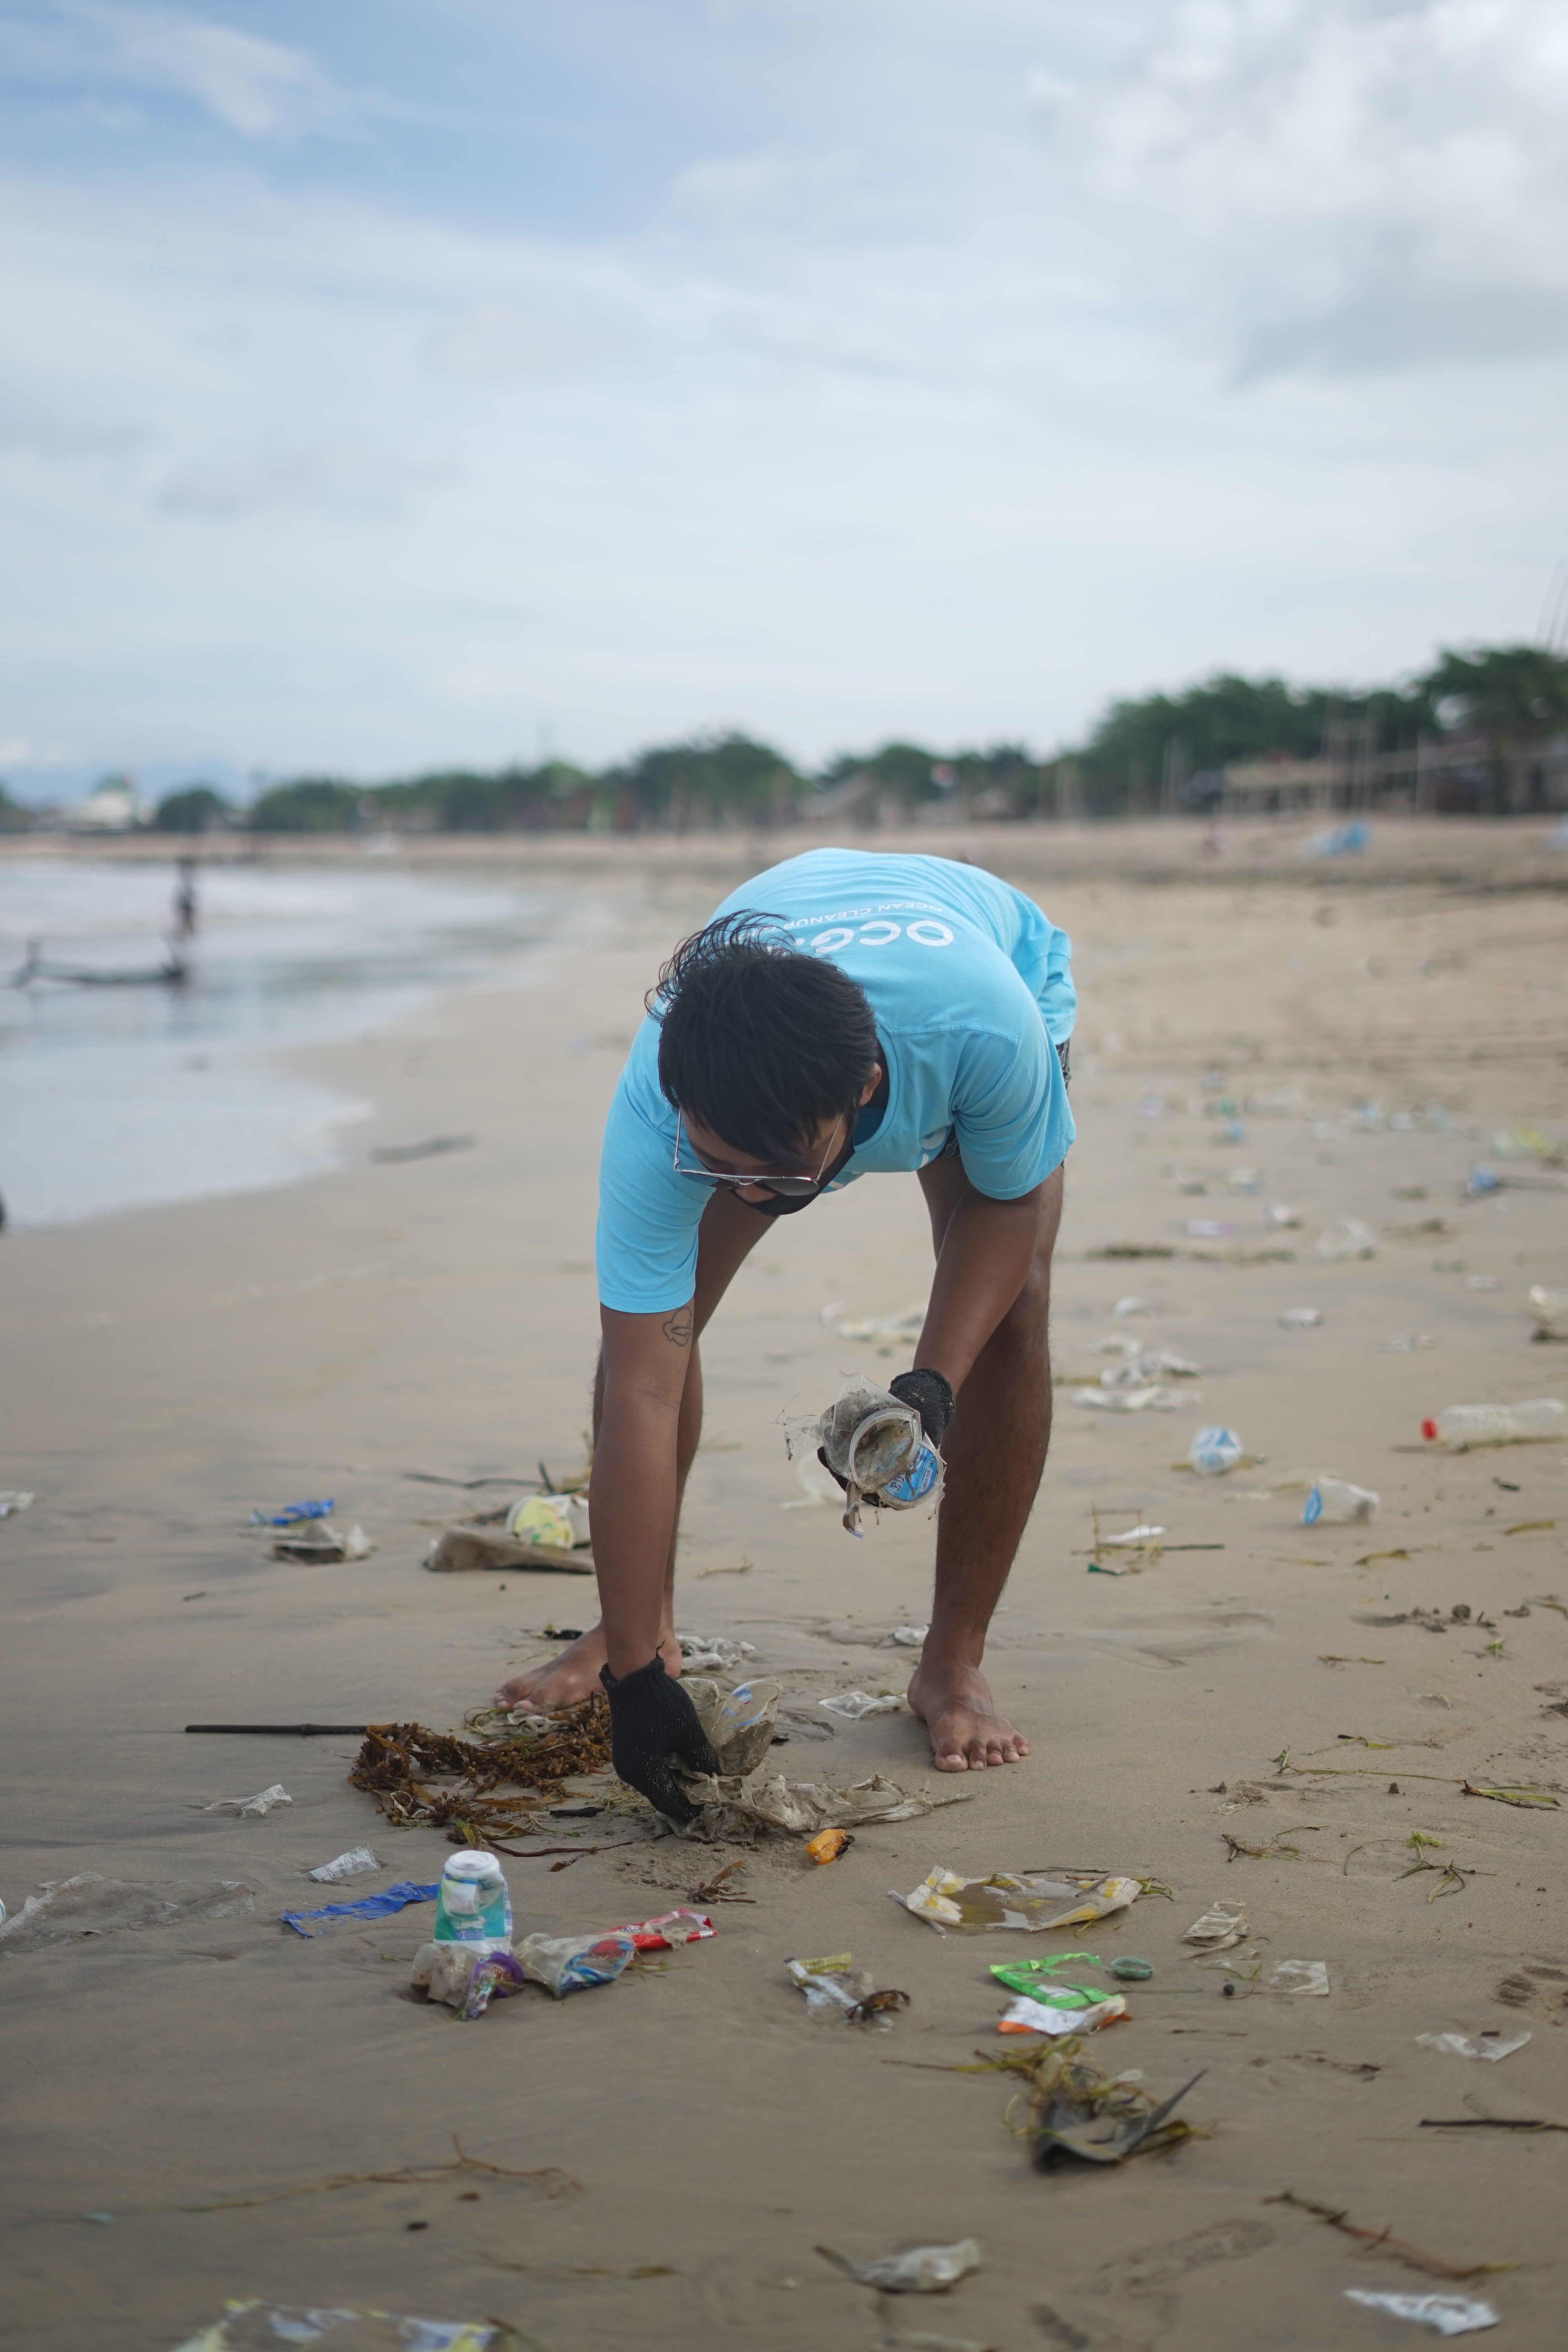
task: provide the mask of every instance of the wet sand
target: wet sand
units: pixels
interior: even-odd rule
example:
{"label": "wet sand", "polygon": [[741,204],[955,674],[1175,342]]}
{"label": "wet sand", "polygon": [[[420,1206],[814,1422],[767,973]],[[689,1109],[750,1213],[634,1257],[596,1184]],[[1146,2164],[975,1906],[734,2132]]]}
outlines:
{"label": "wet sand", "polygon": [[[447,1847],[431,1831],[393,1832],[344,1778],[355,1742],[184,1738],[187,1720],[459,1721],[557,1625],[587,1622],[586,1579],[424,1573],[444,1491],[406,1475],[519,1475],[579,1461],[595,1340],[591,1222],[598,1128],[645,986],[752,853],[739,842],[595,863],[594,935],[552,950],[533,987],[443,998],[411,1030],[309,1063],[376,1102],[344,1171],[275,1192],[5,1239],[5,1485],[39,1497],[0,1528],[8,1774],[0,1895],[89,1870],[132,1881],[245,1881],[256,1915],[0,1953],[7,2170],[2,2343],[164,2352],[240,2296],[510,2322],[547,2351],[693,2345],[1296,2347],[1421,2341],[1342,2291],[1442,2292],[1445,2284],[1268,2198],[1288,2189],[1449,2261],[1518,2266],[1447,2291],[1488,2297],[1519,2347],[1561,2339],[1564,2137],[1420,2127],[1477,2112],[1568,2122],[1568,1517],[1561,1444],[1446,1456],[1420,1444],[1421,1418],[1449,1402],[1568,1395],[1568,1349],[1531,1344],[1527,1286],[1568,1286],[1568,1198],[1553,1171],[1495,1158],[1493,1131],[1528,1119],[1568,1139],[1568,942],[1554,872],[1510,832],[1483,883],[1439,827],[1354,875],[1237,852],[1223,871],[1052,857],[1044,835],[974,841],[1074,934],[1082,1004],[1052,1349],[1061,1387],[1053,1453],[988,1658],[996,1695],[1034,1738],[1026,1764],[969,1780],[962,1806],[859,1837],[826,1870],[783,1839],[751,1853],[712,1940],[562,2005],[531,1993],[466,2026],[404,1997],[427,1909],[301,1941],[274,1921],[319,1893],[300,1873],[366,1839],[388,1868],[342,1893],[437,1877]],[[826,1402],[840,1370],[898,1368],[822,1320],[896,1312],[924,1295],[929,1245],[914,1180],[879,1179],[780,1227],[742,1272],[704,1348],[710,1419],[687,1509],[681,1626],[748,1640],[800,1713],[836,1689],[898,1687],[910,1663],[889,1632],[928,1615],[931,1529],[913,1516],[854,1543],[801,1494],[776,1420]],[[935,1866],[1099,1866],[1165,1883],[1082,1945],[1155,1964],[1093,2052],[1165,2094],[1205,2068],[1184,2111],[1207,2137],[1118,2170],[1040,2176],[1005,2128],[1006,2078],[950,2071],[1002,2044],[988,1967],[1075,1939],[939,1937],[889,1902]],[[520,1931],[605,1928],[673,1904],[739,1853],[662,1839],[580,1860],[508,1863]],[[1221,1987],[1180,1938],[1214,1898],[1242,1902],[1265,1958],[1325,1960],[1328,1999]],[[843,1949],[912,2001],[888,2035],[809,2024],[784,1958]],[[918,1723],[888,1715],[775,1751],[795,1778],[930,1780]],[[881,2302],[821,2259],[973,2235],[984,2264],[948,2296]],[[1070,1401],[1120,1334],[1200,1362],[1174,1412],[1098,1413]],[[376,1542],[363,1563],[289,1566],[242,1529],[250,1509],[326,1494]],[[1372,1527],[1302,1528],[1300,1492],[1244,1496],[1328,1471],[1381,1493]],[[321,2187],[336,2176],[441,2165],[456,2137],[472,2158],[572,2175],[566,2190],[496,2176]],[[1160,1523],[1170,1549],[1121,1579],[1088,1573],[1095,1506],[1104,1527]],[[1204,1423],[1232,1423],[1261,1465],[1210,1481],[1173,1467]],[[1531,2042],[1496,2066],[1417,2047],[1419,2032],[1530,2029]],[[1374,1259],[1322,1265],[1318,1232],[1348,1214],[1376,1234]],[[256,1822],[198,1810],[278,1780],[294,1803]],[[1462,1793],[1465,1780],[1563,1792],[1561,1810],[1522,1810]],[[373,1165],[374,1147],[473,1131],[470,1151]],[[1477,1159],[1521,1183],[1463,1200]],[[1300,1229],[1265,1229],[1268,1202],[1298,1206]],[[1106,1259],[1118,1243],[1178,1255]]]}

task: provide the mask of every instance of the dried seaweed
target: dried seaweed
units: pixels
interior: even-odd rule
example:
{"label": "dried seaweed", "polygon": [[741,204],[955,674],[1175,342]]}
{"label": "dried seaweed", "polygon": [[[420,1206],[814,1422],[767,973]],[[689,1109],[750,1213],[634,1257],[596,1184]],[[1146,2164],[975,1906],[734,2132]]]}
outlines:
{"label": "dried seaweed", "polygon": [[1415,2270],[1458,2283],[1513,2268],[1512,2264],[1491,2263],[1460,2265],[1394,2237],[1388,2228],[1377,2231],[1357,2225],[1349,2221],[1345,2209],[1335,2209],[1297,2195],[1289,2190],[1264,2199],[1263,2202],[1289,2205],[1366,2244],[1370,2249],[1385,2251]]}
{"label": "dried seaweed", "polygon": [[1201,2072],[1162,2104],[1142,2086],[1111,2077],[1084,2051],[1081,2037],[1070,2036],[982,2061],[982,2068],[1020,2074],[1029,2086],[1024,2120],[1013,2123],[1014,2102],[1005,2119],[1016,2135],[1030,2141],[1038,2168],[1048,2170],[1069,2159],[1102,2165],[1119,2163],[1135,2154],[1164,2152],[1202,2133],[1183,2119],[1173,2119],[1173,2110],[1202,2077]]}
{"label": "dried seaweed", "polygon": [[[472,1834],[528,1836],[534,1830],[533,1808],[561,1796],[566,1780],[605,1769],[610,1764],[608,1703],[596,1694],[542,1734],[474,1742],[411,1724],[371,1726],[349,1775],[350,1783],[375,1796],[379,1808],[394,1824],[447,1827],[455,1843],[472,1843]],[[426,1784],[437,1780],[458,1781],[456,1789],[437,1790]],[[500,1799],[493,1792],[505,1786],[522,1793]]]}

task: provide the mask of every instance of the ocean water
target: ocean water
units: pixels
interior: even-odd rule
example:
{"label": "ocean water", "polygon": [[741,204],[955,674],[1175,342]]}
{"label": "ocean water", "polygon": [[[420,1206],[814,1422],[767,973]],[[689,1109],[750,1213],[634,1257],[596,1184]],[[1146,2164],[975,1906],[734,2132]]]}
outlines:
{"label": "ocean water", "polygon": [[10,1223],[24,1228],[70,1223],[127,1208],[186,1201],[285,1183],[342,1165],[353,1123],[369,1114],[369,1103],[289,1067],[290,1055],[384,1029],[409,1018],[437,988],[526,979],[568,913],[566,895],[365,868],[202,867],[197,877],[199,916],[185,985],[9,985],[35,939],[47,963],[107,972],[157,970],[171,929],[175,871],[171,866],[31,859],[0,860],[0,1192]]}

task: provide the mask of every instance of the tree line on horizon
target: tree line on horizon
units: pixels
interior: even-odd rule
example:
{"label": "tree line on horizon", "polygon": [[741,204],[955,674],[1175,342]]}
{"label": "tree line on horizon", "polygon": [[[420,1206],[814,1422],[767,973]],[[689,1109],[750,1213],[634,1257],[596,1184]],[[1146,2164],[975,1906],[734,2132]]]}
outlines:
{"label": "tree line on horizon", "polygon": [[[241,812],[208,784],[193,784],[165,796],[153,819],[159,830],[187,835],[234,824],[257,833],[326,834],[383,828],[468,834],[573,829],[604,832],[781,826],[817,814],[865,824],[938,818],[1020,820],[1069,814],[1101,819],[1213,806],[1226,766],[1270,756],[1312,761],[1353,740],[1372,757],[1413,748],[1421,739],[1473,737],[1492,764],[1568,730],[1568,658],[1537,646],[1443,650],[1431,668],[1407,684],[1360,692],[1217,673],[1175,695],[1156,694],[1111,703],[1080,747],[1042,758],[1020,743],[951,751],[895,740],[868,753],[844,753],[810,773],[773,746],[732,730],[655,748],[595,772],[559,759],[492,770],[441,769],[370,785],[336,776],[303,776],[269,786]],[[25,815],[0,790],[0,827]]]}

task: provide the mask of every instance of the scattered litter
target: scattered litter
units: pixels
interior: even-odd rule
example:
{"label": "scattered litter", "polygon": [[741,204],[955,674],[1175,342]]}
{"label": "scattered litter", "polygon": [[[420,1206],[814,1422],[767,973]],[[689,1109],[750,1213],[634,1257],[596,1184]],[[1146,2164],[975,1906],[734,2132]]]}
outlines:
{"label": "scattered litter", "polygon": [[860,2264],[829,2248],[818,2246],[816,2251],[856,2282],[886,2293],[943,2293],[981,2266],[982,2254],[974,2239],[966,2239],[951,2245],[922,2247]]}
{"label": "scattered litter", "polygon": [[1321,1327],[1324,1318],[1321,1311],[1309,1307],[1295,1307],[1284,1311],[1278,1319],[1280,1327],[1289,1330],[1302,1330]]}
{"label": "scattered litter", "polygon": [[1385,1345],[1385,1351],[1394,1353],[1413,1352],[1432,1348],[1436,1344],[1433,1335],[1417,1331],[1413,1326],[1392,1336]]}
{"label": "scattered litter", "polygon": [[1376,1241],[1370,1230],[1357,1219],[1346,1218],[1331,1223],[1321,1232],[1317,1244],[1317,1255],[1323,1263],[1342,1263],[1372,1258],[1377,1255]]}
{"label": "scattered litter", "polygon": [[37,1498],[31,1491],[0,1490],[0,1520],[28,1509]]}
{"label": "scattered litter", "polygon": [[595,1572],[592,1550],[580,1547],[569,1550],[552,1544],[522,1541],[501,1531],[473,1527],[450,1528],[434,1540],[423,1563],[426,1570],[437,1573],[512,1570],[546,1570],[589,1575]]}
{"label": "scattered litter", "polygon": [[908,1647],[921,1647],[931,1629],[928,1624],[920,1626],[903,1625],[894,1628],[891,1638],[894,1645]]}
{"label": "scattered litter", "polygon": [[473,1147],[478,1139],[472,1133],[437,1136],[406,1144],[377,1147],[369,1153],[372,1161],[380,1164],[395,1164],[409,1162],[464,1150]]}
{"label": "scattered litter", "polygon": [[[630,1936],[637,1951],[675,1948],[713,1937],[715,1931],[710,1914],[683,1906],[638,1923],[625,1926],[613,1932]],[[743,1864],[731,1864],[718,1875],[721,1880]],[[727,1896],[723,1899],[747,1899]]]}
{"label": "scattered litter", "polygon": [[854,1842],[851,1836],[842,1829],[835,1827],[824,1831],[806,1842],[805,1850],[817,1865],[826,1865],[833,1862]]}
{"label": "scattered litter", "polygon": [[1201,1376],[1203,1367],[1196,1362],[1166,1350],[1146,1350],[1114,1340],[1105,1344],[1107,1350],[1113,1347],[1126,1360],[1100,1373],[1100,1386],[1110,1389],[1134,1387],[1163,1379],[1194,1379]]}
{"label": "scattered litter", "polygon": [[943,1487],[942,1457],[925,1438],[919,1412],[860,1374],[844,1378],[834,1403],[816,1418],[785,1420],[786,1447],[791,1459],[819,1452],[844,1486],[843,1524],[847,1531],[859,1536],[861,1502],[877,1508],[906,1509],[927,1501],[934,1510]]}
{"label": "scattered litter", "polygon": [[1062,1979],[1058,1972],[1068,1967],[1080,1963],[1098,1968],[1102,1965],[1098,1957],[1084,1950],[991,1964],[989,1973],[1011,1990],[1062,2010],[1090,2008],[1106,1997],[1100,1989]]}
{"label": "scattered litter", "polygon": [[1158,1382],[1131,1387],[1084,1386],[1074,1389],[1071,1400],[1079,1406],[1096,1411],[1121,1413],[1133,1413],[1150,1411],[1171,1412],[1192,1401],[1184,1397],[1176,1391]]}
{"label": "scattered litter", "polygon": [[837,1308],[825,1309],[823,1318],[842,1340],[891,1341],[918,1339],[928,1309],[924,1301],[914,1304],[894,1316],[833,1322]]}
{"label": "scattered litter", "polygon": [[1153,1316],[1156,1310],[1152,1302],[1139,1295],[1131,1294],[1123,1297],[1116,1301],[1111,1309],[1112,1315],[1117,1318],[1147,1317]]}
{"label": "scattered litter", "polygon": [[225,1880],[194,1883],[136,1883],[107,1878],[97,1873],[81,1873],[58,1882],[46,1882],[41,1894],[28,1895],[21,1911],[0,1922],[0,1940],[9,1951],[24,1951],[65,1941],[143,1927],[254,1915],[255,1892],[245,1883]]}
{"label": "scattered litter", "polygon": [[1498,2314],[1486,2303],[1446,2296],[1401,2294],[1352,2288],[1344,2290],[1346,2298],[1370,2308],[1385,2311],[1393,2315],[1431,2326],[1436,2332],[1447,2336],[1488,2328],[1498,2325]]}
{"label": "scattered litter", "polygon": [[357,1523],[345,1532],[322,1522],[276,1537],[271,1547],[272,1556],[316,1565],[367,1558],[374,1548],[371,1540]]}
{"label": "scattered litter", "polygon": [[1464,1288],[1471,1292],[1494,1292],[1500,1287],[1496,1277],[1489,1275],[1471,1274],[1465,1277]]}
{"label": "scattered litter", "polygon": [[[1531,1286],[1528,1295],[1536,1327],[1532,1336],[1537,1340],[1568,1340],[1568,1291],[1555,1291],[1538,1285]],[[15,1498],[16,1507],[25,1507],[27,1498]],[[0,1504],[6,1499],[0,1496]]]}
{"label": "scattered litter", "polygon": [[815,2022],[837,2018],[884,2032],[890,2028],[895,2011],[910,2004],[909,1994],[891,1989],[879,1991],[870,1974],[854,1969],[852,1955],[847,1952],[824,1958],[786,1960],[786,1973],[805,1996],[808,2015]]}
{"label": "scattered litter", "polygon": [[1153,1977],[1153,1965],[1143,1959],[1130,1956],[1114,1957],[1109,1965],[1110,1972],[1121,1981],[1145,1981]]}
{"label": "scattered litter", "polygon": [[1213,1952],[1222,1951],[1242,1942],[1248,1932],[1245,1908],[1242,1905],[1215,1901],[1185,1932],[1182,1940]]}
{"label": "scattered litter", "polygon": [[905,1702],[901,1695],[890,1693],[872,1695],[860,1690],[853,1690],[824,1698],[817,1703],[825,1709],[844,1719],[857,1721],[870,1716],[896,1713],[903,1710]]}
{"label": "scattered litter", "polygon": [[677,1633],[676,1639],[681,1652],[683,1667],[697,1673],[731,1672],[757,1654],[755,1645],[742,1641],[692,1633]]}
{"label": "scattered litter", "polygon": [[311,1520],[323,1519],[329,1517],[334,1507],[333,1497],[315,1500],[305,1500],[285,1506],[275,1514],[268,1515],[258,1509],[252,1510],[248,1523],[252,1528],[270,1527],[284,1528]]}
{"label": "scattered litter", "polygon": [[1186,1458],[1192,1468],[1201,1475],[1215,1476],[1226,1475],[1242,1461],[1244,1451],[1241,1440],[1235,1431],[1221,1425],[1212,1425],[1201,1429],[1192,1441]]}
{"label": "scattered litter", "polygon": [[1327,1965],[1324,1961],[1286,1959],[1279,1962],[1267,1978],[1268,1988],[1293,1996],[1328,1996],[1331,1991]]}
{"label": "scattered litter", "polygon": [[1422,1437],[1440,1443],[1450,1453],[1515,1443],[1543,1442],[1568,1437],[1568,1403],[1558,1398],[1543,1398],[1509,1405],[1489,1403],[1448,1406],[1422,1424]]}
{"label": "scattered litter", "polygon": [[1127,2000],[1119,1994],[1106,1995],[1088,2006],[1065,2008],[1023,1994],[1015,1999],[999,2021],[997,2031],[1005,2033],[1042,2033],[1050,2037],[1090,2032],[1110,2022],[1129,2016]]}
{"label": "scattered litter", "polygon": [[277,1807],[291,1805],[293,1801],[280,1783],[272,1785],[248,1798],[232,1798],[216,1801],[201,1808],[203,1811],[232,1814],[241,1818],[262,1818]]}
{"label": "scattered litter", "polygon": [[468,1944],[433,1942],[421,1946],[414,1959],[410,1981],[435,2000],[455,2008],[467,2021],[480,2015],[493,1997],[507,1998],[529,1982],[541,1984],[556,1998],[614,1981],[630,1963],[637,1948],[630,1932],[618,1930],[605,1935],[553,1937],[538,1933],[525,1937],[510,1951]]}
{"label": "scattered litter", "polygon": [[1210,1240],[1226,1239],[1234,1236],[1237,1229],[1233,1222],[1209,1219],[1188,1219],[1184,1229],[1189,1238]]}
{"label": "scattered litter", "polygon": [[1353,819],[1331,828],[1301,844],[1298,853],[1301,857],[1315,859],[1333,859],[1347,856],[1360,856],[1366,852],[1372,837],[1371,827],[1363,819]]}
{"label": "scattered litter", "polygon": [[1415,2037],[1418,2045],[1465,2058],[1500,2062],[1527,2043],[1532,2039],[1530,2031],[1522,2031],[1505,2040],[1497,2029],[1473,2036],[1453,2032],[1422,2034]]}
{"label": "scattered litter", "polygon": [[1314,1483],[1303,1508],[1301,1524],[1308,1526],[1318,1524],[1366,1524],[1376,1518],[1381,1497],[1374,1490],[1368,1490],[1345,1481],[1325,1476]]}
{"label": "scattered litter", "polygon": [[1024,2134],[1031,2142],[1037,2164],[1045,2170],[1071,2160],[1104,2165],[1119,2164],[1137,2153],[1152,2153],[1173,2147],[1194,2135],[1194,2128],[1172,2113],[1201,2078],[1203,2070],[1162,2104],[1126,2074],[1110,2078],[1080,2047],[1074,2037],[1047,2041],[994,2062],[1005,2071],[1022,2075],[1031,2087],[1030,2110]]}
{"label": "scattered litter", "polygon": [[361,1844],[341,1854],[331,1861],[306,1873],[311,1880],[321,1883],[339,1884],[375,1871],[383,1867],[368,1845]]}
{"label": "scattered litter", "polygon": [[1303,1222],[1301,1210],[1285,1203],[1271,1203],[1265,1206],[1262,1222],[1272,1227],[1285,1229],[1297,1229]]}
{"label": "scattered litter", "polygon": [[178,2347],[176,2352],[254,2352],[254,2347],[278,2344],[310,2345],[353,2326],[351,2344],[400,2345],[426,2352],[523,2352],[523,2338],[501,2324],[447,2322],[408,2317],[384,2312],[291,2307],[258,2298],[240,2302],[229,2300],[226,2315]]}
{"label": "scattered litter", "polygon": [[568,1552],[587,1546],[590,1541],[589,1511],[586,1496],[576,1493],[546,1493],[521,1498],[506,1513],[505,1531],[515,1542],[545,1549]]}
{"label": "scattered litter", "polygon": [[347,1904],[334,1904],[309,1910],[285,1912],[279,1915],[279,1922],[307,1939],[311,1939],[311,1930],[301,1924],[305,1920],[368,1919],[393,1916],[411,1905],[436,1901],[439,1891],[437,1884],[424,1885],[410,1882],[401,1882],[379,1893]]}
{"label": "scattered litter", "polygon": [[1262,1176],[1257,1170],[1244,1166],[1231,1170],[1226,1178],[1226,1190],[1235,1194],[1254,1195],[1262,1190]]}
{"label": "scattered litter", "polygon": [[[596,1694],[576,1709],[549,1719],[544,1732],[520,1734],[509,1722],[505,1736],[485,1742],[468,1741],[414,1724],[372,1726],[348,1775],[351,1784],[374,1795],[381,1811],[398,1826],[420,1823],[448,1828],[457,1842],[468,1843],[468,1830],[478,1829],[489,1837],[528,1833],[532,1826],[527,1811],[542,1798],[559,1801],[565,1780],[609,1768],[608,1703]],[[435,1791],[426,1784],[434,1778],[458,1781],[451,1790]],[[527,1793],[511,1799],[492,1793],[505,1784]]]}
{"label": "scattered litter", "polygon": [[1096,1549],[1117,1548],[1141,1548],[1152,1543],[1165,1535],[1166,1529],[1161,1526],[1140,1523],[1121,1534],[1100,1537]]}
{"label": "scattered litter", "polygon": [[679,1762],[673,1767],[678,1781],[698,1812],[685,1833],[715,1840],[726,1837],[754,1838],[759,1831],[775,1830],[805,1838],[829,1828],[855,1829],[869,1823],[907,1821],[971,1794],[965,1790],[912,1794],[878,1773],[844,1789],[789,1780],[767,1772],[768,1755],[774,1736],[781,1685],[773,1679],[741,1685],[733,1692],[699,1675],[682,1681],[723,1769],[718,1777],[700,1776]]}
{"label": "scattered litter", "polygon": [[[1090,1923],[1131,1906],[1142,1890],[1138,1879],[1081,1872],[1017,1875],[999,1872],[984,1878],[965,1880],[939,1866],[907,1896],[893,1892],[893,1899],[915,1916],[942,1929],[982,1930],[1005,1928],[1034,1932]],[[1056,1911],[1057,1903],[1076,1896],[1066,1911]]]}

